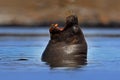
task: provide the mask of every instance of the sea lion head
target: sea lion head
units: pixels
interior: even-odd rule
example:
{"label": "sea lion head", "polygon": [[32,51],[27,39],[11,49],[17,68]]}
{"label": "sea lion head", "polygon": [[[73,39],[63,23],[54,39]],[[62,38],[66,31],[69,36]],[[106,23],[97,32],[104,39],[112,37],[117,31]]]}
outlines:
{"label": "sea lion head", "polygon": [[81,29],[80,28],[78,24],[78,19],[76,15],[71,15],[67,17],[66,18],[66,22],[64,27],[61,28],[57,25],[59,24],[52,24],[49,31],[50,31],[50,37],[52,42],[53,40],[53,43],[62,42],[64,42],[68,44],[76,44],[85,43],[86,45],[86,42],[83,34]]}
{"label": "sea lion head", "polygon": [[50,29],[50,33],[60,33],[60,31],[62,31],[75,25],[78,25],[78,19],[76,15],[71,15],[67,17],[66,18],[66,22],[64,27],[63,28],[59,28],[58,24],[52,24]]}

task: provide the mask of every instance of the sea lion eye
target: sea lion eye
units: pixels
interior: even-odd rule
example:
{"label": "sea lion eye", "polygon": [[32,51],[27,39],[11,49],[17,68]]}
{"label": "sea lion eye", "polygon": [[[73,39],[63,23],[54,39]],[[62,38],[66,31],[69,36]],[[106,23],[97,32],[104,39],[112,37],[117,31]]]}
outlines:
{"label": "sea lion eye", "polygon": [[73,29],[74,33],[77,33],[79,29],[78,28],[77,26],[73,26]]}

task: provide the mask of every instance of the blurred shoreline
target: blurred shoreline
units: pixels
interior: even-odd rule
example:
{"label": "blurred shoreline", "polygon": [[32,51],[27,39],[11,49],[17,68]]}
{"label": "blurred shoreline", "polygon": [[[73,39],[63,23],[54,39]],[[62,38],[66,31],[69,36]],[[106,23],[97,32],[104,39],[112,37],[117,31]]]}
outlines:
{"label": "blurred shoreline", "polygon": [[55,1],[47,0],[0,0],[0,27],[32,27],[39,26],[37,27],[45,26],[49,26],[52,24],[57,23],[61,26],[62,26],[66,23],[64,22],[66,17],[72,14],[78,16],[79,22],[82,27],[100,27],[104,28],[108,27],[113,28],[120,28],[120,4],[119,6],[120,0],[53,0]]}
{"label": "blurred shoreline", "polygon": [[[23,37],[27,38],[30,37],[49,37],[49,29],[48,31],[49,27],[34,27],[36,28],[32,27],[27,28],[29,27],[25,28],[27,27],[0,27],[0,35],[1,39],[0,40],[5,37],[14,37],[18,38]],[[86,38],[87,37],[110,37],[108,38],[112,37],[114,38],[115,37],[120,37],[120,28],[84,28],[86,27],[82,28],[83,32]]]}
{"label": "blurred shoreline", "polygon": [[[60,27],[64,27],[65,22],[59,21],[61,22],[55,22],[49,23],[51,22],[45,22],[37,24],[30,24],[32,25],[24,24],[16,24],[18,23],[12,24],[0,24],[0,27],[18,27],[25,28],[23,27],[28,28],[35,28],[39,27],[37,28],[42,27],[48,27],[52,24],[56,24],[55,23],[59,24]],[[79,25],[84,28],[120,28],[120,23],[115,22],[111,22],[106,24],[102,23],[91,23],[83,22],[85,23],[80,23]]]}

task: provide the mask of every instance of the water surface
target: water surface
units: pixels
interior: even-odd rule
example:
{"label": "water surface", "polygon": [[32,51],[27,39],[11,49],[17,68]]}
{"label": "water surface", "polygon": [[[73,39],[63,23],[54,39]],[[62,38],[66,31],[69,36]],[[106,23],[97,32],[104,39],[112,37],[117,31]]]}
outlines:
{"label": "water surface", "polygon": [[[106,79],[113,80],[119,80],[120,68],[120,29],[105,29],[101,28],[97,29],[83,29],[88,45],[88,52],[87,65],[84,66],[80,68],[58,68],[52,69],[47,65],[41,61],[41,56],[49,40],[49,35],[48,28],[23,28],[25,29],[19,28],[0,28],[0,38],[0,76],[1,80],[33,80],[34,79],[35,80],[35,78],[41,80],[91,80],[108,80]],[[31,35],[33,34],[37,36],[35,36]],[[7,77],[5,76],[8,75]]]}

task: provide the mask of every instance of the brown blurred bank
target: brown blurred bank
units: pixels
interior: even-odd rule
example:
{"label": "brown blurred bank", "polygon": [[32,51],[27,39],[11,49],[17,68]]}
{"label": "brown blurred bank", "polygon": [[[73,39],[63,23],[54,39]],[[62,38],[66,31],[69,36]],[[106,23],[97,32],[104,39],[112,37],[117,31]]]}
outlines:
{"label": "brown blurred bank", "polygon": [[104,26],[109,27],[120,27],[120,0],[0,0],[0,25],[3,26],[3,25],[6,26],[14,25],[17,26],[21,25],[28,26],[32,26],[36,25],[43,26],[47,26],[51,24],[52,23],[59,23],[63,24],[66,16],[70,14],[71,14],[70,10],[71,12],[72,10],[72,14],[76,14],[79,18],[79,23],[84,26],[93,27],[93,26],[104,27]]}

